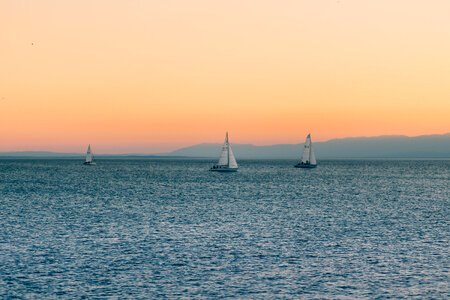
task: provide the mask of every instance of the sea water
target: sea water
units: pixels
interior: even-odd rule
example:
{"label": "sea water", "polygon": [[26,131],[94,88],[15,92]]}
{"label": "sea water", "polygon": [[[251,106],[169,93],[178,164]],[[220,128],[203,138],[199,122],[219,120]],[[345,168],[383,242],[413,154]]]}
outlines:
{"label": "sea water", "polygon": [[26,159],[20,160],[0,159],[0,293],[1,297],[40,298],[219,298],[223,297],[250,298],[450,298],[449,272],[450,200],[450,160],[336,160],[320,161],[317,169],[297,169],[292,166],[297,162],[288,160],[239,161],[241,167],[237,173],[208,172],[213,160],[148,159],[97,160],[97,166],[84,166],[80,160],[45,159],[39,160]]}

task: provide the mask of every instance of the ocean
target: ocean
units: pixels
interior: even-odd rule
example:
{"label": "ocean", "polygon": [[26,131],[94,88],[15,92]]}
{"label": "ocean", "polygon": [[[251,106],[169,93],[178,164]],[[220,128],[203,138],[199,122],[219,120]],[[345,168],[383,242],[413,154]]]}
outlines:
{"label": "ocean", "polygon": [[352,298],[450,298],[450,292],[450,160],[320,160],[317,169],[296,169],[292,160],[240,160],[238,173],[222,173],[208,172],[213,160],[161,159],[99,159],[96,166],[84,166],[79,159],[1,159],[0,164],[0,298],[60,299],[95,298],[257,298],[319,299]]}

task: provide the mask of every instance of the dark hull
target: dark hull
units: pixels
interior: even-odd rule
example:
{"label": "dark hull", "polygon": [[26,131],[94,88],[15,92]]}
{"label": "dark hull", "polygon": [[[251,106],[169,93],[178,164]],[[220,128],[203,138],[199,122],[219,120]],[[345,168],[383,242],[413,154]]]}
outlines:
{"label": "dark hull", "polygon": [[209,170],[209,171],[216,172],[237,172],[238,169],[236,168],[212,168],[210,169]]}
{"label": "dark hull", "polygon": [[82,164],[87,165],[96,165],[96,163],[94,162],[85,162]]}
{"label": "dark hull", "polygon": [[316,168],[317,166],[318,165],[304,164],[298,164],[294,166],[297,168]]}

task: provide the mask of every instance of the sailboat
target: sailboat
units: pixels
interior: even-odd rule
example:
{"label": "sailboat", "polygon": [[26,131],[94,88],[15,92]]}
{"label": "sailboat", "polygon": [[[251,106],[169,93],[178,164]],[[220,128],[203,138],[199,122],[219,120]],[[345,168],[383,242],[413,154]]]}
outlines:
{"label": "sailboat", "polygon": [[227,131],[225,141],[222,147],[222,151],[218,164],[213,166],[210,170],[211,171],[224,172],[235,172],[238,170],[238,166],[236,161],[232,150],[228,140],[228,133]]}
{"label": "sailboat", "polygon": [[93,153],[91,151],[90,145],[89,145],[87,150],[86,159],[84,163],[86,165],[97,165],[95,164],[97,163],[93,162]]}
{"label": "sailboat", "polygon": [[295,167],[300,168],[314,168],[318,165],[317,164],[311,140],[311,136],[312,135],[308,134],[304,146],[304,148],[301,162],[296,165],[295,166]]}

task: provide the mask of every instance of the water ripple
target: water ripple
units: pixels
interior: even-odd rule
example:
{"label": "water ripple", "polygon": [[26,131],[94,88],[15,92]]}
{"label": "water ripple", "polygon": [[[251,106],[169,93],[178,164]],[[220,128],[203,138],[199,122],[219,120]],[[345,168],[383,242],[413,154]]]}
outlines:
{"label": "water ripple", "polygon": [[240,172],[233,174],[219,174],[206,171],[212,162],[201,160],[143,160],[99,160],[96,167],[87,167],[74,160],[0,160],[0,293],[3,297],[38,298],[156,298],[225,298],[449,298],[450,161],[393,160],[323,161],[318,168],[311,170],[294,169],[292,161],[242,161]]}

